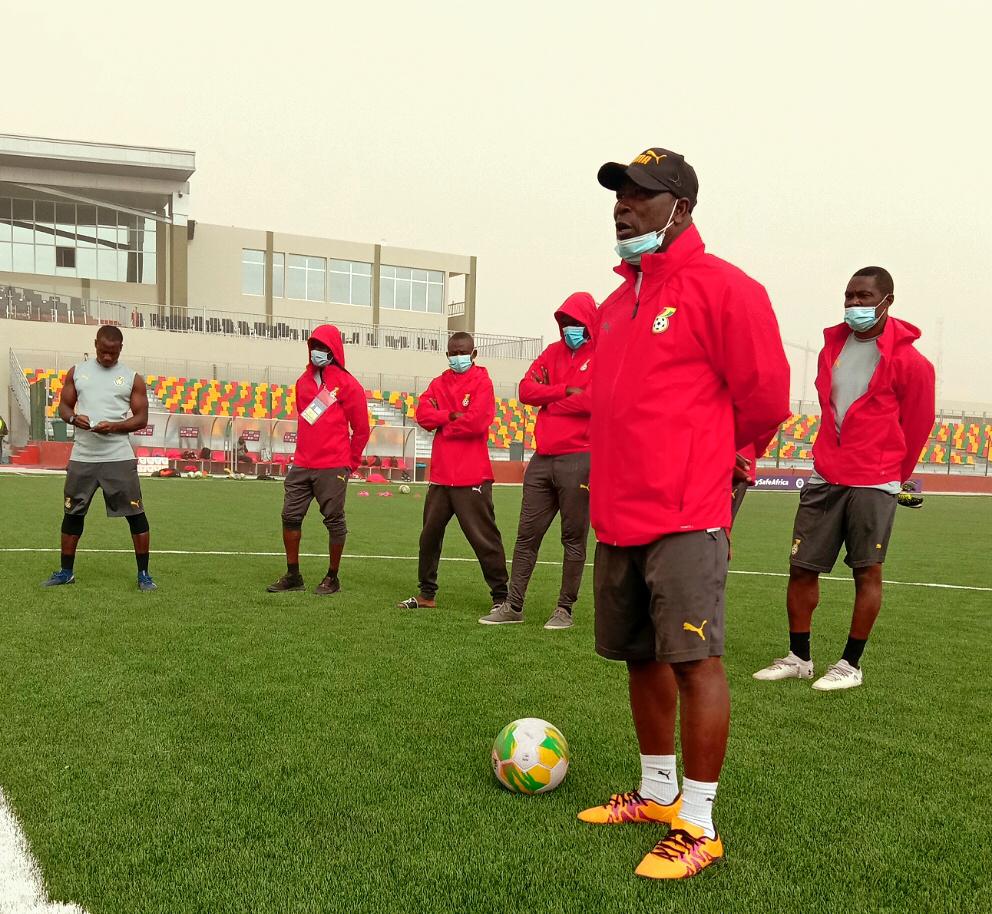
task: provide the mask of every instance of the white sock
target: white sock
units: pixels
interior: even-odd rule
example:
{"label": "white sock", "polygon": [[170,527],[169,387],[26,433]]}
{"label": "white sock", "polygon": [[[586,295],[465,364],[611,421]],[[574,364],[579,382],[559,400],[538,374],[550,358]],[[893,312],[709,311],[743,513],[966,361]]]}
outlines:
{"label": "white sock", "polygon": [[712,811],[718,786],[717,782],[701,782],[685,777],[683,781],[683,791],[682,804],[679,814],[679,818],[702,829],[709,838],[716,838],[716,833],[712,820]]}
{"label": "white sock", "polygon": [[669,805],[674,801],[679,792],[676,767],[676,755],[645,755],[640,755],[642,775],[639,793],[646,799],[650,799],[664,805]]}

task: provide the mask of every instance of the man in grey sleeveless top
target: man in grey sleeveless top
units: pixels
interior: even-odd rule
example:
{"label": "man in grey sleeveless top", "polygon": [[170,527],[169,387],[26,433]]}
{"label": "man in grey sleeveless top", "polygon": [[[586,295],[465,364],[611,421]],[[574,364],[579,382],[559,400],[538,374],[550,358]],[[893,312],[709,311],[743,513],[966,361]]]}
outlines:
{"label": "man in grey sleeveless top", "polygon": [[74,441],[65,484],[64,503],[65,513],[61,530],[61,566],[43,585],[54,586],[75,583],[74,563],[78,542],[84,529],[84,519],[97,488],[102,489],[108,517],[126,517],[131,531],[138,569],[137,581],[140,591],[151,591],[157,589],[148,571],[150,533],[141,493],[136,460],[128,435],[147,426],[148,412],[147,388],[143,377],[119,362],[124,339],[120,329],[114,326],[101,326],[94,341],[96,358],[71,367],[66,375],[58,409],[60,417],[75,428]]}

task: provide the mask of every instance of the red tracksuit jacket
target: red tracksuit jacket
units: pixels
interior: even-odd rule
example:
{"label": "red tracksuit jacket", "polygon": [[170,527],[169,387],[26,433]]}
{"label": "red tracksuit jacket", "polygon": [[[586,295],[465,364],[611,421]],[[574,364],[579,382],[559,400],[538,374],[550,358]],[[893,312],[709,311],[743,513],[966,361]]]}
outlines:
{"label": "red tracksuit jacket", "polygon": [[[430,480],[432,484],[451,486],[476,486],[494,479],[488,451],[488,433],[495,416],[495,400],[493,384],[486,369],[474,364],[468,371],[459,374],[450,369],[434,379],[419,399],[415,419],[424,430],[434,431]],[[458,420],[451,421],[448,415],[453,412],[464,413]]]}
{"label": "red tracksuit jacket", "polygon": [[[562,340],[549,345],[533,363],[519,384],[519,398],[522,403],[540,408],[535,427],[536,451],[543,455],[562,455],[588,451],[592,372],[595,340],[591,339],[574,352],[566,345],[562,331]],[[565,317],[580,320],[592,336],[596,317],[596,305],[591,295],[581,291],[570,296],[556,312],[556,320]],[[546,368],[550,384],[538,383],[534,377],[542,376]],[[565,395],[568,387],[582,388],[582,394]]]}
{"label": "red tracksuit jacket", "polygon": [[734,266],[706,253],[697,229],[690,227],[663,252],[642,257],[643,279],[639,294],[635,292],[636,270],[624,263],[615,269],[625,280],[599,309],[591,433],[591,520],[599,541],[618,546],[643,545],[671,533],[730,526],[732,475],[736,450],[756,445],[789,415],[789,368],[770,301],[763,287]]}
{"label": "red tracksuit jacket", "polygon": [[844,323],[824,330],[825,345],[819,356],[816,386],[821,407],[821,426],[813,447],[814,468],[829,483],[848,486],[872,486],[894,481],[904,482],[911,477],[933,426],[935,415],[935,374],[933,366],[913,345],[922,334],[914,325],[888,316],[882,335],[877,338],[880,359],[865,394],[851,405],[846,414],[838,437],[831,399],[833,366],[852,331]]}
{"label": "red tracksuit jacket", "polygon": [[[353,470],[360,464],[362,454],[370,436],[367,403],[363,387],[345,368],[344,348],[339,330],[332,325],[320,325],[310,336],[330,347],[336,364],[319,369],[309,365],[296,383],[297,439],[293,464],[302,468],[313,469],[348,467]],[[336,400],[312,425],[298,416],[316,397],[322,387],[335,393]]]}

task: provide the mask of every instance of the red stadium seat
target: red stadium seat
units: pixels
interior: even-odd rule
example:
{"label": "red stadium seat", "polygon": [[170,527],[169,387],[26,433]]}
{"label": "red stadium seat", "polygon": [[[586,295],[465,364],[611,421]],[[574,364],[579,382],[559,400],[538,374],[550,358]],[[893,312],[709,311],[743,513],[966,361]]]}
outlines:
{"label": "red stadium seat", "polygon": [[135,449],[135,454],[137,458],[147,457],[151,456],[152,452],[150,448],[143,447],[139,447]]}
{"label": "red stadium seat", "polygon": [[171,448],[166,450],[166,456],[170,459],[178,459],[182,456],[182,451],[177,448]]}

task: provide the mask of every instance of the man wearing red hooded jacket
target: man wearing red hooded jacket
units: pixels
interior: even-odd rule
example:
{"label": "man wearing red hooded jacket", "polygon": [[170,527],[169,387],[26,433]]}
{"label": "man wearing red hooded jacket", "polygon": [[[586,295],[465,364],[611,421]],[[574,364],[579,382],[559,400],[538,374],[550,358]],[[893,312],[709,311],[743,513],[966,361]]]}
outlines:
{"label": "man wearing red hooded jacket", "polygon": [[339,330],[332,325],[320,325],[308,339],[308,366],[296,383],[297,437],[293,465],[286,478],[282,517],[284,545],[287,559],[287,573],[266,589],[272,593],[301,591],[306,588],[298,565],[303,520],[312,501],[317,501],[329,535],[329,564],[327,573],[315,590],[317,595],[328,595],[340,591],[338,573],[347,533],[344,509],[348,477],[359,464],[370,435],[367,403],[363,387],[346,369],[343,343]]}
{"label": "man wearing red hooded jacket", "polygon": [[[726,746],[730,714],[729,693],[722,663],[724,596],[728,562],[735,452],[757,444],[788,415],[789,370],[775,317],[764,288],[735,267],[707,253],[691,216],[699,188],[695,172],[680,154],[656,147],[639,154],[629,166],[611,162],[599,169],[599,183],[617,193],[614,211],[622,285],[601,305],[596,331],[596,382],[593,386],[591,436],[591,521],[598,540],[594,571],[596,650],[602,656],[627,662],[631,707],[641,755],[641,786],[579,814],[582,821],[603,826],[627,822],[670,823],[670,831],[638,865],[636,875],[659,880],[690,877],[723,856],[723,846],[713,824],[712,810]],[[685,772],[681,794],[677,783],[674,728],[678,711]]]}
{"label": "man wearing red hooded jacket", "polygon": [[513,558],[508,601],[478,621],[484,624],[522,623],[525,595],[544,536],[556,514],[561,513],[561,536],[564,552],[562,583],[556,607],[544,627],[550,631],[572,627],[572,609],[578,597],[584,567],[589,524],[589,427],[594,343],[590,332],[596,317],[596,303],[588,292],[578,292],[568,297],[555,314],[562,339],[549,345],[533,363],[519,384],[519,398],[523,403],[540,408],[535,427],[536,451],[525,472],[521,511]]}
{"label": "man wearing red hooded jacket", "polygon": [[[855,600],[849,637],[841,659],[812,685],[818,692],[858,687],[864,680],[859,662],[882,601],[882,571],[900,491],[912,475],[935,419],[935,374],[932,364],[914,348],[921,331],[912,325],[887,314],[895,298],[892,276],[881,266],[861,268],[851,279],[845,293],[845,322],[824,330],[825,345],[819,357],[816,385],[821,408],[821,427],[813,447],[814,473],[802,491],[793,533],[787,603],[790,645],[789,653],[753,675],[757,680],[810,679],[815,674],[810,651],[811,618],[819,598],[818,575],[831,572],[842,545],[846,545],[846,562],[853,571]],[[911,508],[920,505],[918,499],[909,501]]]}
{"label": "man wearing red hooded jacket", "polygon": [[496,522],[492,493],[493,474],[488,451],[488,433],[495,416],[494,387],[487,371],[475,363],[477,353],[472,336],[464,331],[450,336],[447,352],[449,369],[433,380],[417,402],[416,419],[421,428],[434,432],[428,493],[425,500],[422,531],[419,544],[419,594],[399,603],[401,609],[433,608],[438,587],[437,577],[445,530],[452,517],[457,517],[460,527],[479,560],[485,580],[490,589],[493,610],[506,601],[508,576],[502,538]]}

